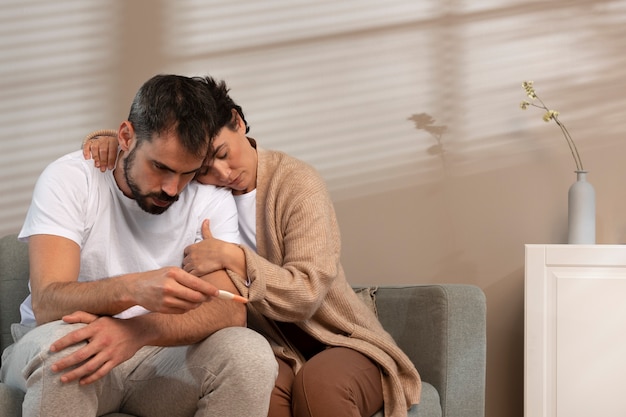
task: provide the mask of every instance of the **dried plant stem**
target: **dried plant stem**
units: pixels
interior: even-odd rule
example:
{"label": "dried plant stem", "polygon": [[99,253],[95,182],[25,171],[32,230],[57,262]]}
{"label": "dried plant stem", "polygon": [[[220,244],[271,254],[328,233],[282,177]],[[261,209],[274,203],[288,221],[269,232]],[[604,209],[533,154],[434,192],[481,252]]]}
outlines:
{"label": "dried plant stem", "polygon": [[[561,123],[556,114],[551,114],[550,118],[554,120],[561,130],[565,138],[574,159],[576,167],[576,171],[584,171],[584,167],[576,146],[569,132],[565,126]],[[528,104],[535,107],[540,108],[548,112],[550,111],[543,101],[538,97],[535,92],[534,99],[541,103],[541,105],[537,105],[537,104],[533,102]]]}
{"label": "dried plant stem", "polygon": [[574,159],[577,171],[584,171],[583,165],[576,146],[567,129],[563,124],[559,121],[557,116],[554,116],[553,118],[555,122],[559,127],[563,133],[565,137],[571,152]]}

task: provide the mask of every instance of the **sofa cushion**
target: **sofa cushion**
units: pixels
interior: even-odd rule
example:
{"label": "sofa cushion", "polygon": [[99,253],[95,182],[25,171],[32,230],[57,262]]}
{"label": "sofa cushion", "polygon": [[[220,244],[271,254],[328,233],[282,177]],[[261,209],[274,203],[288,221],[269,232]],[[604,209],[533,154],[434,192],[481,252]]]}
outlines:
{"label": "sofa cushion", "polygon": [[24,397],[24,393],[18,389],[2,383],[0,383],[0,414],[7,417],[11,416],[13,417],[17,417],[22,415],[22,404]]}

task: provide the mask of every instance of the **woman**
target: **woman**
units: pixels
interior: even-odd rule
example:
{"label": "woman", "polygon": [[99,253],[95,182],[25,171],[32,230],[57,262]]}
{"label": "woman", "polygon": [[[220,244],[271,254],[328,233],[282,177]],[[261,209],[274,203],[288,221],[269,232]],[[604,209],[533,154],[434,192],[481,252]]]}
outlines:
{"label": "woman", "polygon": [[[271,398],[269,417],[326,417],[332,415],[369,417],[383,407],[386,417],[406,416],[408,407],[419,402],[421,381],[412,363],[383,328],[372,311],[359,299],[347,281],[340,262],[340,234],[333,206],[324,181],[311,166],[281,152],[266,150],[257,146],[255,140],[246,136],[248,129],[242,110],[230,97],[224,81],[210,85],[209,92],[217,102],[217,128],[205,166],[195,179],[200,182],[231,188],[238,207],[240,231],[245,245],[235,245],[211,237],[208,220],[203,227],[204,240],[185,249],[184,269],[198,276],[225,267],[242,296],[248,298],[248,326],[265,335],[271,343],[279,365],[279,375]],[[94,140],[91,135],[84,143],[85,154],[93,153],[104,170],[109,162],[106,156],[100,160],[101,154],[114,154],[106,138]]]}

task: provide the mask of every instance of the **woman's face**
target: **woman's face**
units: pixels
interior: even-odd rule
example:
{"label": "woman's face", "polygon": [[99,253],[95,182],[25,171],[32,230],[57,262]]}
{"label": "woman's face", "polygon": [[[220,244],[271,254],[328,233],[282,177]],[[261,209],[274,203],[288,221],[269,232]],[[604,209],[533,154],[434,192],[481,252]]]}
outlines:
{"label": "woman's face", "polygon": [[227,126],[221,129],[218,135],[214,138],[210,157],[196,177],[197,181],[203,184],[209,184],[231,188],[235,195],[250,192],[256,188],[257,155],[256,150],[250,143],[245,134],[246,127],[241,119],[237,114],[237,129],[233,131]]}

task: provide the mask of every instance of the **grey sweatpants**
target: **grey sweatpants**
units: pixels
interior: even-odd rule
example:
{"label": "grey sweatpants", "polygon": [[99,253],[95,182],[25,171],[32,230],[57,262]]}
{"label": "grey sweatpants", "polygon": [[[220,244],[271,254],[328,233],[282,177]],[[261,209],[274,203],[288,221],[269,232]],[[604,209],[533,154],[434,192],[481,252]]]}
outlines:
{"label": "grey sweatpants", "polygon": [[67,324],[57,321],[34,328],[3,352],[0,375],[3,382],[26,392],[23,408],[23,417],[94,417],[113,412],[124,412],[132,415],[156,417],[225,416],[267,416],[270,397],[278,371],[277,363],[269,344],[264,337],[247,328],[235,327],[220,330],[198,344],[178,347],[143,347],[130,359],[114,368],[108,375],[93,384],[82,386],[75,382],[64,384],[60,382],[60,375],[50,370],[51,364],[79,348],[82,344],[55,353],[49,352],[50,344],[83,324]]}

